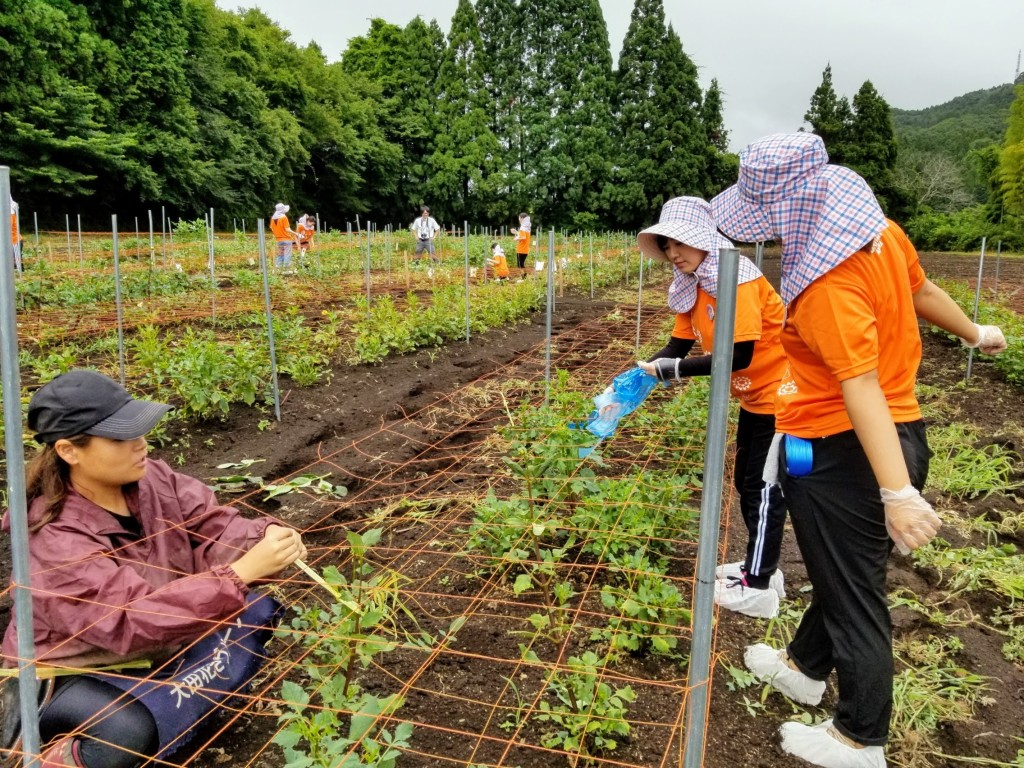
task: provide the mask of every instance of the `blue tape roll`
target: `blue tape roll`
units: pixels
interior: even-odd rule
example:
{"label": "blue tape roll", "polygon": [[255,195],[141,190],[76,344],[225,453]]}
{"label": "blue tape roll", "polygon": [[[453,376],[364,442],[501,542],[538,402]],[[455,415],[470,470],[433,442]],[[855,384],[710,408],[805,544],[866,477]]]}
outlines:
{"label": "blue tape roll", "polygon": [[813,467],[813,448],[810,440],[786,434],[784,440],[787,472],[790,476],[801,477],[810,473]]}

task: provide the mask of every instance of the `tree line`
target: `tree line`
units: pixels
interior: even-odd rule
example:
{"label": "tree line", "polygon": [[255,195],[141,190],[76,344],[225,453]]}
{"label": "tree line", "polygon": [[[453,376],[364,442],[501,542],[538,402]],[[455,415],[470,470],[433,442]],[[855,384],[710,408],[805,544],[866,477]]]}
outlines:
{"label": "tree line", "polygon": [[111,213],[164,204],[172,216],[194,217],[213,206],[221,217],[263,215],[278,200],[352,219],[357,214],[379,221],[406,221],[425,203],[442,220],[505,224],[525,209],[547,225],[635,227],[655,216],[665,198],[681,194],[712,195],[730,181],[736,159],[728,154],[718,85],[702,92],[695,67],[665,16],[661,0],[637,0],[617,68],[613,68],[607,28],[596,0],[460,0],[446,37],[436,22],[415,18],[403,27],[375,19],[367,35],[354,38],[339,62],[329,62],[315,43],[302,48],[259,10],[225,11],[209,0],[153,0],[131,4],[92,0],[7,0],[0,11],[0,135],[0,161],[11,166],[15,196],[25,209],[59,219],[70,209],[99,225]]}
{"label": "tree line", "polygon": [[[446,36],[437,23],[416,17],[402,27],[376,18],[365,35],[353,38],[339,61],[330,63],[316,44],[301,47],[259,10],[225,11],[209,0],[153,0],[132,4],[90,0],[6,0],[0,12],[0,161],[12,167],[12,186],[23,211],[39,211],[41,222],[56,226],[66,212],[81,212],[87,225],[104,226],[110,215],[164,205],[172,217],[194,218],[214,207],[219,218],[266,216],[278,200],[322,214],[337,227],[343,218],[406,223],[424,203],[445,223],[510,224],[525,210],[545,226],[635,229],[654,220],[664,200],[680,194],[710,197],[735,180],[738,157],[728,152],[721,91],[715,79],[702,91],[694,64],[664,13],[663,0],[637,0],[614,68],[606,24],[597,0],[460,0]],[[898,146],[890,107],[869,81],[850,99],[836,94],[828,66],[803,118],[825,141],[833,161],[851,166],[867,178],[892,216],[926,230],[944,227],[965,241],[994,222],[1020,229],[1023,108],[1018,94],[1004,143],[972,148],[973,185],[967,195],[949,185],[949,170],[929,156]]]}

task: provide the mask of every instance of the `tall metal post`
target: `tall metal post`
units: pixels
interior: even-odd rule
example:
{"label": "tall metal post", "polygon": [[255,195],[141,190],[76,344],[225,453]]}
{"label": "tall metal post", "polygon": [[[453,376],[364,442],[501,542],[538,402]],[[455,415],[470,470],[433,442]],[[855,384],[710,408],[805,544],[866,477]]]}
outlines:
{"label": "tall metal post", "polygon": [[641,316],[643,287],[644,265],[645,257],[641,251],[638,285],[637,315],[636,326],[636,338],[635,347],[639,350],[640,342]]}
{"label": "tall metal post", "polygon": [[208,263],[211,281],[211,322],[216,323],[216,297],[217,283],[215,273],[214,238],[214,208],[210,208],[208,223]]}
{"label": "tall metal post", "polygon": [[592,231],[589,235],[589,244],[590,266],[590,298],[594,299],[594,266],[593,243],[593,234]]}
{"label": "tall metal post", "polygon": [[[972,320],[977,323],[980,300],[980,295],[983,276],[984,263],[986,243],[986,237],[982,238],[974,304]],[[970,348],[969,351],[965,377],[965,382],[969,380],[972,372],[972,367],[974,352],[974,348]]]}
{"label": "tall metal post", "polygon": [[998,297],[999,283],[999,277],[1001,253],[1001,239],[997,243],[997,251],[995,271],[995,278],[994,295]]}
{"label": "tall metal post", "polygon": [[118,347],[119,377],[122,387],[126,384],[123,324],[123,306],[121,286],[118,229],[116,213],[111,220],[114,273]]}
{"label": "tall metal post", "polygon": [[72,258],[71,240],[69,218],[69,214],[66,213],[65,217],[66,219],[67,246],[67,255],[69,263],[71,262]]}
{"label": "tall metal post", "polygon": [[162,204],[161,209],[161,237],[162,251],[165,267],[167,263],[167,250],[166,227],[166,221],[165,208]]}
{"label": "tall metal post", "polygon": [[17,632],[17,654],[22,740],[25,766],[36,766],[40,745],[33,620],[29,563],[27,512],[20,377],[17,332],[15,278],[13,272],[9,166],[0,166],[0,283],[0,375],[2,386],[9,516],[10,524],[12,564],[12,590]]}
{"label": "tall metal post", "polygon": [[150,261],[152,267],[155,260],[154,226],[153,213],[151,209],[148,209],[149,239]]}
{"label": "tall metal post", "polygon": [[[366,289],[367,311],[367,319],[369,320],[371,312],[371,277],[370,273],[371,265],[371,249],[369,230],[368,226],[366,236],[366,256],[365,269]],[[357,229],[358,227],[358,216],[357,218]]]}
{"label": "tall metal post", "polygon": [[547,263],[546,310],[546,332],[545,355],[545,407],[549,404],[550,394],[550,383],[552,328],[552,323],[554,271],[553,265],[554,257],[554,230],[552,227],[549,231],[549,241]]}
{"label": "tall metal post", "polygon": [[78,248],[80,259],[80,265],[85,263],[84,262],[83,244],[82,235],[81,218],[80,214],[76,214],[77,218],[78,240]]}
{"label": "tall metal post", "polygon": [[469,343],[470,339],[470,306],[469,283],[469,237],[468,222],[464,220],[464,243],[465,263],[464,267],[465,289],[465,309],[466,331],[466,342]]}
{"label": "tall metal post", "polygon": [[715,570],[718,550],[732,358],[739,258],[739,251],[733,247],[719,250],[719,278],[713,346],[715,350],[712,365],[696,574],[696,582],[692,619],[692,636],[688,682],[688,696],[686,710],[684,768],[699,768],[703,765],[704,741],[708,710],[714,605]]}
{"label": "tall metal post", "polygon": [[257,222],[257,235],[260,264],[262,274],[268,331],[269,348],[271,367],[271,377],[276,420],[281,421],[280,397],[276,358],[274,335],[272,309],[269,286],[267,256],[263,221],[261,217]]}

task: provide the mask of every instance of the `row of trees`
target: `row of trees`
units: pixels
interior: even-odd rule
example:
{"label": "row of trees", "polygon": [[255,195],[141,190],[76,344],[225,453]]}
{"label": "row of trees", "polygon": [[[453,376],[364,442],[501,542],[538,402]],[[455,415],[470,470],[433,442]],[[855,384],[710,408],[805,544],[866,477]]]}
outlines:
{"label": "row of trees", "polygon": [[548,224],[634,227],[652,219],[666,198],[680,194],[712,195],[734,178],[736,160],[727,152],[721,94],[714,80],[704,93],[677,33],[666,23],[662,0],[637,0],[617,68],[613,69],[607,29],[597,0],[476,0],[460,0],[447,38],[436,23],[416,18],[401,27],[376,19],[367,35],[353,39],[340,62],[329,63],[318,46],[299,47],[260,11],[227,12],[209,0],[153,0],[131,4],[91,0],[7,0],[0,11],[0,136],[0,161],[11,166],[15,197],[28,209],[56,216],[76,209],[97,225],[110,213],[164,204],[174,216],[194,217],[212,205],[224,217],[263,214],[279,199],[320,211],[336,221],[359,214],[380,221],[406,221],[426,202],[442,220],[507,223],[524,208]]}

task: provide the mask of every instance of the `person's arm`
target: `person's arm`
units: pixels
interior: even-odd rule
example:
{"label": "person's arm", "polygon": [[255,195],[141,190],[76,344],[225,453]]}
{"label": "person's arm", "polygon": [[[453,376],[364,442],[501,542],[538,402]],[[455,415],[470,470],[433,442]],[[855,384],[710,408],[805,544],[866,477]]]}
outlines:
{"label": "person's arm", "polygon": [[877,376],[876,369],[843,381],[840,384],[847,413],[879,485],[881,499],[884,506],[887,531],[899,550],[905,554],[928,543],[937,533],[942,522],[930,505],[911,484],[898,434]]}
{"label": "person's arm", "polygon": [[913,296],[913,303],[917,316],[938,327],[961,338],[968,347],[976,347],[986,354],[997,354],[1006,349],[1006,343],[1001,330],[994,326],[981,326],[974,323],[952,299],[947,293],[929,280],[925,280],[924,284]]}
{"label": "person's arm", "polygon": [[[640,362],[639,365],[647,374],[656,376],[660,381],[668,382],[694,376],[706,376],[711,374],[713,357],[709,354],[692,358],[664,357],[658,359],[653,362]],[[733,349],[733,356],[731,368],[733,372],[743,370],[749,367],[752,362],[755,340],[735,342]]]}
{"label": "person's arm", "polygon": [[646,362],[652,362],[660,358],[685,358],[692,348],[695,343],[695,339],[688,339],[675,336],[670,336],[669,340],[663,348],[648,358]]}

